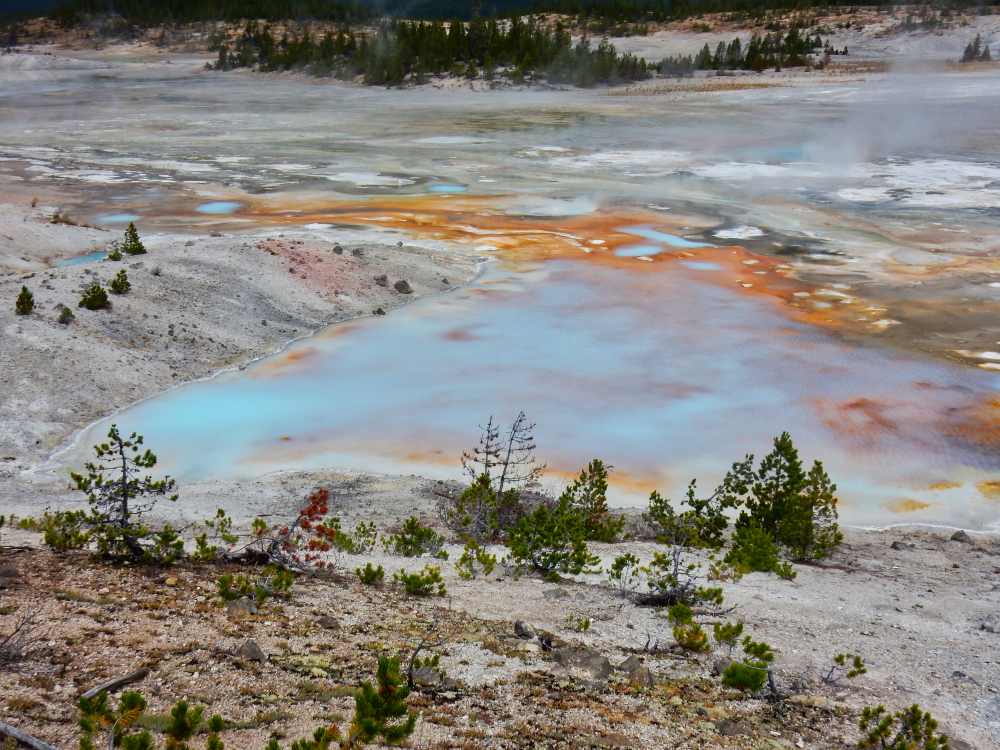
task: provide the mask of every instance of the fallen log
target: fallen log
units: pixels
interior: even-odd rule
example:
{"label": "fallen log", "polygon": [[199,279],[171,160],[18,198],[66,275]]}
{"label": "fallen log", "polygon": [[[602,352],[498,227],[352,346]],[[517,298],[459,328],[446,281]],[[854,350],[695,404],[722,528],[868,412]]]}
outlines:
{"label": "fallen log", "polygon": [[25,745],[36,750],[61,750],[58,748],[48,744],[36,738],[26,734],[11,726],[1,721],[0,722],[0,734],[4,734]]}
{"label": "fallen log", "polygon": [[141,680],[148,676],[150,672],[149,668],[144,667],[130,674],[118,677],[95,687],[83,693],[81,697],[89,699],[95,697],[102,692],[111,692],[121,687]]}

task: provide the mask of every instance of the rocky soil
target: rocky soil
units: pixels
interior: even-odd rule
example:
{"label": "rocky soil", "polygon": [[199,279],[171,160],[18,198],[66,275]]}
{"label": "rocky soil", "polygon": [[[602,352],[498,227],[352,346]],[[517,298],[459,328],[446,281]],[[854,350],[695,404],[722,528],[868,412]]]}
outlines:
{"label": "rocky soil", "polygon": [[[882,704],[895,711],[916,703],[939,719],[954,748],[1000,748],[1000,619],[1000,542],[991,537],[913,528],[882,531],[848,530],[842,550],[822,565],[797,565],[794,582],[757,572],[723,585],[729,612],[696,618],[709,633],[714,622],[744,621],[746,633],[775,647],[777,682],[788,698],[778,706],[725,690],[712,669],[725,650],[700,657],[677,651],[665,613],[632,605],[600,573],[568,578],[558,585],[498,570],[485,579],[461,580],[453,568],[462,548],[449,543],[450,561],[390,556],[380,547],[370,554],[334,556],[338,571],[330,581],[299,577],[289,602],[267,604],[257,613],[230,617],[215,599],[215,579],[225,568],[215,566],[139,569],[40,551],[38,535],[16,530],[4,533],[8,585],[0,600],[0,632],[10,630],[18,613],[38,608],[50,627],[40,659],[0,678],[0,719],[67,746],[73,742],[72,697],[111,676],[149,665],[153,672],[140,686],[157,714],[185,695],[240,726],[224,738],[231,747],[261,747],[269,736],[303,737],[315,724],[351,716],[350,689],[371,676],[377,653],[405,653],[433,621],[458,633],[439,653],[452,684],[426,686],[413,703],[424,713],[411,747],[854,747],[857,716],[863,706]],[[412,514],[448,533],[438,519],[440,504],[453,486],[413,477],[297,473],[240,484],[215,483],[183,486],[178,506],[161,504],[162,517],[193,521],[218,506],[231,508],[243,519],[260,512],[272,523],[294,518],[305,494],[321,485],[331,490],[330,509],[348,531],[361,521],[375,520],[384,536]],[[391,576],[394,571],[416,572],[428,564],[439,565],[448,590],[446,598],[407,598]],[[861,654],[868,674],[831,685],[820,679],[837,653]],[[646,561],[663,548],[651,540],[592,545],[605,567],[626,550]],[[386,584],[377,589],[362,586],[353,571],[369,562],[386,569]],[[249,637],[269,656],[263,664],[251,663],[237,652]],[[539,639],[517,639],[517,620],[554,639],[555,653]],[[633,657],[623,672],[609,669]]]}

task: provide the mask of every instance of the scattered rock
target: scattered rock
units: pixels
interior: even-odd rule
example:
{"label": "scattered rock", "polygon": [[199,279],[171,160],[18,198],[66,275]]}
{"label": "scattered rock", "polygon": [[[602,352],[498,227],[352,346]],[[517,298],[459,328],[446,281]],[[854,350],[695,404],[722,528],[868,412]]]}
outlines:
{"label": "scattered rock", "polygon": [[338,245],[335,245],[332,249],[333,253],[339,255],[343,254],[343,248]]}
{"label": "scattered rock", "polygon": [[612,666],[607,657],[595,651],[584,649],[563,649],[554,652],[555,661],[566,670],[577,670],[586,673],[593,680],[602,682],[607,680],[614,671]]}
{"label": "scattered rock", "polygon": [[520,644],[519,648],[523,652],[534,653],[538,653],[542,651],[542,648],[539,644],[531,642]]}
{"label": "scattered rock", "polygon": [[268,324],[266,320],[264,319],[261,320],[261,325],[263,326],[267,326]]}
{"label": "scattered rock", "polygon": [[288,271],[293,274],[296,272],[294,267],[289,267]]}
{"label": "scattered rock", "polygon": [[723,657],[715,660],[712,669],[712,674],[716,676],[722,676],[725,671],[735,661],[729,658]]}
{"label": "scattered rock", "polygon": [[186,241],[184,244],[185,247],[191,247],[195,245],[195,242],[193,241]]}
{"label": "scattered rock", "polygon": [[362,248],[356,248],[352,251],[352,255],[356,257],[363,257],[366,253],[366,251]]}
{"label": "scattered rock", "polygon": [[915,545],[907,543],[900,541],[894,541],[891,545],[891,549],[899,551],[911,551],[915,549]]}
{"label": "scattered rock", "polygon": [[164,582],[166,586],[172,587],[178,585],[179,579],[175,576],[171,576],[166,578],[165,582]]}
{"label": "scattered rock", "polygon": [[722,721],[716,725],[718,732],[723,736],[729,737],[734,736],[750,734],[749,728],[735,721]]}
{"label": "scattered rock", "polygon": [[403,245],[402,241],[400,241],[396,243],[398,247],[402,247]]}
{"label": "scattered rock", "polygon": [[373,277],[376,284],[383,287],[386,287],[388,283],[388,278],[386,274],[382,274]]}
{"label": "scattered rock", "polygon": [[629,684],[640,687],[655,687],[657,680],[649,668],[644,666],[641,666],[628,673]]}
{"label": "scattered rock", "polygon": [[569,592],[564,589],[554,589],[543,591],[542,594],[544,598],[551,599],[570,598],[571,596]]}
{"label": "scattered rock", "polygon": [[616,667],[616,671],[630,673],[644,665],[644,659],[634,654],[629,656],[626,660]]}
{"label": "scattered rock", "polygon": [[522,620],[518,620],[515,624],[514,629],[515,635],[520,638],[529,639],[534,639],[536,635],[533,629],[526,623]]}
{"label": "scattered rock", "polygon": [[340,622],[335,618],[329,615],[325,615],[320,617],[317,622],[319,626],[325,629],[336,630],[340,628]]}
{"label": "scattered rock", "polygon": [[20,570],[16,567],[12,565],[0,566],[0,578],[5,579],[20,579],[21,575]]}
{"label": "scattered rock", "polygon": [[974,540],[966,531],[962,530],[958,530],[950,537],[950,541],[960,542],[966,544],[974,544]]}
{"label": "scattered rock", "polygon": [[438,685],[441,681],[441,676],[432,666],[425,666],[418,669],[413,672],[413,682],[418,685],[429,686]]}
{"label": "scattered rock", "polygon": [[382,316],[386,315],[386,313],[383,308],[380,307],[375,310],[374,309],[373,314],[377,316]]}
{"label": "scattered rock", "polygon": [[256,614],[258,610],[257,606],[251,601],[244,598],[239,599],[228,602],[226,606],[228,615],[230,619],[238,619],[250,615]]}
{"label": "scattered rock", "polygon": [[450,282],[448,279],[448,278],[443,277],[441,281],[445,284],[449,284]]}
{"label": "scattered rock", "polygon": [[235,655],[240,658],[246,661],[255,661],[261,663],[267,661],[267,657],[259,645],[249,639],[240,646]]}
{"label": "scattered rock", "polygon": [[394,283],[394,287],[396,291],[402,294],[408,294],[412,293],[412,289],[406,280],[400,280]]}

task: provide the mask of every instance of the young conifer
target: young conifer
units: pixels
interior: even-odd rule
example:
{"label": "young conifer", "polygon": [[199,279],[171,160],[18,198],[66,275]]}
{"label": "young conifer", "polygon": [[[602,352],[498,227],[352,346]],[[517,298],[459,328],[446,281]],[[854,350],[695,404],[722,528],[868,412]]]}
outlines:
{"label": "young conifer", "polygon": [[89,310],[96,310],[107,306],[109,302],[107,293],[101,285],[96,282],[84,292],[78,304],[78,307],[84,307]]}
{"label": "young conifer", "polygon": [[19,315],[26,315],[31,313],[34,307],[34,303],[33,294],[28,290],[26,286],[22,286],[22,289],[15,302],[15,312]]}
{"label": "young conifer", "polygon": [[136,228],[131,221],[125,232],[124,240],[121,247],[121,251],[129,255],[145,254],[147,252],[140,240]]}
{"label": "young conifer", "polygon": [[125,270],[121,268],[116,276],[111,282],[110,287],[112,292],[119,295],[127,293],[132,289]]}

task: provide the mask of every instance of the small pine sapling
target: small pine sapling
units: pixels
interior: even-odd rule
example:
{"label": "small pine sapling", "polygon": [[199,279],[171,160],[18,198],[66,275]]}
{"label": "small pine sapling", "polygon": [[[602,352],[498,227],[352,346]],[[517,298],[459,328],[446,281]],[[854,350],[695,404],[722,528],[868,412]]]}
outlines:
{"label": "small pine sapling", "polygon": [[759,571],[777,573],[782,579],[793,580],[797,574],[792,570],[791,563],[780,561],[780,552],[770,533],[751,520],[748,524],[735,530],[732,539],[732,547],[723,559],[724,563],[741,572]]}
{"label": "small pine sapling", "polygon": [[522,518],[512,530],[507,544],[510,554],[518,569],[528,567],[550,581],[558,581],[561,574],[579,575],[584,569],[599,564],[599,558],[589,553],[586,537],[586,528],[579,510],[570,507],[564,496],[552,509],[544,501],[529,515]]}
{"label": "small pine sapling", "polygon": [[397,574],[393,577],[403,583],[406,596],[424,596],[437,595],[442,597],[446,595],[446,588],[440,573],[440,567],[432,567],[428,563],[420,573],[407,574],[404,568]]}
{"label": "small pine sapling", "polygon": [[201,522],[203,532],[195,537],[197,550],[191,555],[192,560],[198,562],[211,562],[217,559],[220,554],[218,545],[209,544],[209,531],[211,531],[214,538],[227,544],[230,550],[237,542],[239,537],[233,533],[233,521],[226,513],[224,509],[219,508],[214,519]]}
{"label": "small pine sapling", "polygon": [[357,568],[356,572],[363,585],[370,586],[380,586],[385,576],[385,572],[381,565],[373,567],[371,562],[367,562],[365,568]]}
{"label": "small pine sapling", "polygon": [[585,530],[585,538],[590,541],[612,542],[626,524],[624,515],[613,519],[608,508],[606,495],[608,487],[607,477],[612,466],[605,466],[601,460],[594,459],[573,483],[563,491],[560,501],[580,514]]}
{"label": "small pine sapling", "polygon": [[173,708],[164,731],[167,736],[166,750],[189,750],[186,742],[195,734],[202,722],[204,708],[199,706],[189,710],[188,704],[185,700],[181,700]]}
{"label": "small pine sapling", "polygon": [[106,255],[107,259],[115,262],[123,260],[123,255],[121,251],[120,246],[117,240],[114,241],[112,241],[111,250],[107,256]]}
{"label": "small pine sapling", "polygon": [[101,734],[107,733],[107,746],[124,750],[153,750],[153,739],[147,730],[137,735],[126,733],[145,711],[148,702],[137,692],[131,691],[123,693],[115,710],[109,705],[107,692],[102,692],[93,698],[80,697],[78,704],[80,715],[78,723],[81,734],[79,746],[81,750],[95,750],[94,740]]}
{"label": "small pine sapling", "polygon": [[832,686],[844,679],[853,679],[867,673],[867,669],[861,656],[841,653],[833,657],[832,663],[826,671],[820,675],[824,683]]}
{"label": "small pine sapling", "polygon": [[487,552],[474,538],[470,538],[466,543],[462,554],[455,566],[460,577],[466,580],[472,580],[479,576],[486,577],[491,574],[497,562],[496,556]]}
{"label": "small pine sapling", "polygon": [[772,693],[774,689],[769,666],[774,659],[774,655],[769,645],[763,642],[755,642],[747,635],[743,641],[744,658],[742,662],[736,662],[728,666],[723,673],[723,685],[743,691],[755,693],[760,692],[766,682],[771,683]]}
{"label": "small pine sapling", "polygon": [[731,658],[733,649],[738,641],[743,632],[744,626],[742,622],[735,623],[727,622],[726,624],[716,623],[713,626],[713,633],[716,644],[727,646],[727,657]]}
{"label": "small pine sapling", "polygon": [[631,598],[636,595],[642,580],[642,571],[639,558],[631,553],[626,553],[615,558],[608,572],[610,581],[617,587],[622,595]]}
{"label": "small pine sapling", "polygon": [[130,223],[125,232],[125,236],[121,246],[121,251],[129,255],[135,255],[144,254],[147,252],[140,240],[136,229],[133,222]]}
{"label": "small pine sapling", "polygon": [[269,566],[262,571],[261,576],[252,577],[243,573],[236,574],[228,573],[224,574],[217,579],[217,593],[222,601],[232,601],[243,598],[253,599],[257,604],[261,604],[269,598],[286,599],[290,598],[289,590],[295,581],[292,572],[273,566]]}
{"label": "small pine sapling", "polygon": [[361,523],[356,526],[353,533],[353,553],[358,554],[368,554],[372,552],[376,545],[378,536],[377,525],[373,522]]}
{"label": "small pine sapling", "polygon": [[697,653],[708,653],[711,649],[708,637],[699,624],[693,623],[693,613],[690,607],[683,603],[679,603],[669,608],[668,617],[674,624],[673,631],[674,638],[678,645],[687,650]]}
{"label": "small pine sapling", "polygon": [[445,540],[444,536],[437,533],[431,528],[423,526],[417,517],[410,517],[404,523],[400,533],[391,536],[383,542],[385,547],[390,554],[413,557],[429,553],[440,558]]}
{"label": "small pine sapling", "polygon": [[31,313],[35,305],[33,295],[25,286],[23,286],[15,302],[15,313],[18,315],[27,315]]}
{"label": "small pine sapling", "polygon": [[57,319],[58,323],[63,325],[67,325],[75,320],[75,315],[69,307],[64,304],[60,309],[59,315]]}
{"label": "small pine sapling", "polygon": [[96,310],[106,307],[109,303],[109,299],[107,293],[101,285],[95,282],[88,289],[84,291],[78,304],[78,307],[84,307],[89,310]]}
{"label": "small pine sapling", "polygon": [[947,734],[935,734],[939,723],[927,712],[923,712],[916,703],[909,708],[891,715],[883,706],[864,707],[858,727],[866,735],[858,744],[859,750],[874,748],[878,750],[950,750]]}
{"label": "small pine sapling", "polygon": [[577,632],[585,632],[589,630],[592,623],[590,618],[582,617],[574,615],[571,615],[566,618],[566,622],[569,627]]}
{"label": "small pine sapling", "polygon": [[125,270],[121,269],[110,283],[110,288],[113,293],[119,295],[125,294],[131,290],[131,285],[129,281]]}
{"label": "small pine sapling", "polygon": [[347,741],[341,746],[341,750],[372,742],[379,738],[387,745],[397,745],[414,732],[417,716],[408,712],[407,699],[411,690],[400,673],[400,663],[398,657],[389,658],[381,657],[378,662],[376,677],[377,688],[365,681],[355,697],[355,714]]}
{"label": "small pine sapling", "polygon": [[206,742],[206,750],[225,750],[224,744],[219,736],[226,729],[226,725],[220,714],[214,714],[208,722],[209,735]]}

